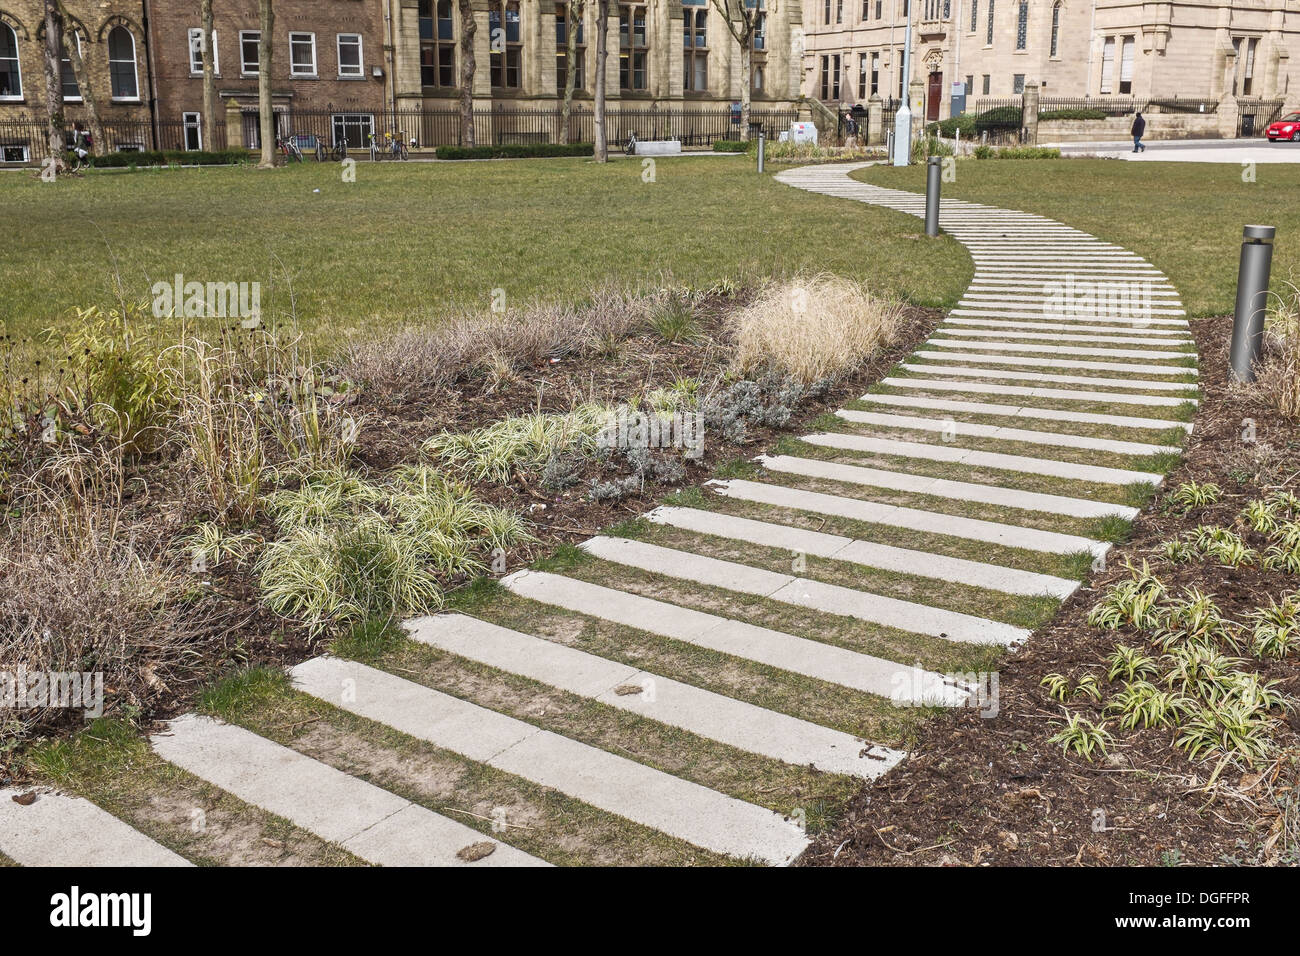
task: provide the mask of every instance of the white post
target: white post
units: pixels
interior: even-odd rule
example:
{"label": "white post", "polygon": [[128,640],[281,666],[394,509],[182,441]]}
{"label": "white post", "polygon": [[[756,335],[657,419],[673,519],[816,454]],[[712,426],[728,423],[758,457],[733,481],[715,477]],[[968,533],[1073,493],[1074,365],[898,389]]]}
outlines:
{"label": "white post", "polygon": [[892,165],[896,167],[909,165],[911,156],[911,136],[912,120],[910,106],[910,62],[912,42],[912,25],[911,4],[915,0],[905,0],[907,14],[903,66],[903,100],[896,114],[893,157]]}

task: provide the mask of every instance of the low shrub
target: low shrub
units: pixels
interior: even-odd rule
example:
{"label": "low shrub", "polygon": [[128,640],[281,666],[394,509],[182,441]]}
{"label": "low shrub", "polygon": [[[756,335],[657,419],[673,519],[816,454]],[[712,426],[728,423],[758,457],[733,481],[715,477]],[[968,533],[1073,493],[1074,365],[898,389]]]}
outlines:
{"label": "low shrub", "polygon": [[560,144],[539,143],[535,144],[507,144],[466,147],[450,145],[438,146],[436,150],[436,159],[443,160],[557,157],[590,156],[594,154],[594,144],[588,143]]}
{"label": "low shrub", "polygon": [[767,368],[790,376],[805,385],[852,370],[897,337],[903,314],[898,304],[874,298],[863,284],[853,280],[824,274],[765,287],[752,303],[730,314],[736,340],[735,370],[745,373]]}
{"label": "low shrub", "polygon": [[1263,360],[1258,370],[1256,386],[1271,405],[1282,415],[1289,418],[1300,418],[1300,290],[1294,289],[1287,298],[1271,297],[1273,304],[1267,318]]}
{"label": "low shrub", "polygon": [[1105,120],[1109,115],[1103,110],[1092,108],[1063,108],[1040,111],[1038,118],[1040,122],[1083,120]]}
{"label": "low shrub", "polygon": [[992,109],[976,115],[974,123],[974,131],[1017,129],[1021,128],[1023,121],[1022,109],[1018,106],[1009,105]]}
{"label": "low shrub", "polygon": [[120,152],[94,157],[92,164],[95,168],[113,168],[146,167],[178,165],[233,165],[246,164],[252,162],[252,154],[246,150],[228,150],[224,151],[154,151]]}
{"label": "low shrub", "polygon": [[735,140],[715,140],[712,147],[714,152],[736,153],[745,152],[756,148],[757,143],[756,140],[745,141]]}
{"label": "low shrub", "polygon": [[468,432],[443,432],[425,442],[425,453],[474,481],[509,482],[517,470],[541,467],[558,454],[575,450],[582,451],[594,448],[596,437],[608,420],[608,410],[597,404],[584,404],[567,413],[535,413],[509,417]]}
{"label": "low shrub", "polygon": [[1025,146],[998,148],[982,144],[975,148],[974,155],[976,159],[1061,159],[1061,151],[1056,148]]}

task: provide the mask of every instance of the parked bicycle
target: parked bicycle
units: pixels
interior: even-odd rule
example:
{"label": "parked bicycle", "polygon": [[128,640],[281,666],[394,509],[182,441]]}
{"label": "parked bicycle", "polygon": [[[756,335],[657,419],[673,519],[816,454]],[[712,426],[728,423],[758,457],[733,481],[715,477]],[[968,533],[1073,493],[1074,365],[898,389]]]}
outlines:
{"label": "parked bicycle", "polygon": [[286,163],[296,161],[300,163],[304,162],[304,158],[302,152],[297,143],[295,137],[290,137],[286,139],[277,138],[276,146],[285,158]]}
{"label": "parked bicycle", "polygon": [[409,156],[407,147],[403,137],[403,131],[398,131],[396,135],[389,131],[377,137],[372,133],[370,137],[370,148],[372,161],[378,161],[384,158],[388,158],[396,160],[406,160]]}

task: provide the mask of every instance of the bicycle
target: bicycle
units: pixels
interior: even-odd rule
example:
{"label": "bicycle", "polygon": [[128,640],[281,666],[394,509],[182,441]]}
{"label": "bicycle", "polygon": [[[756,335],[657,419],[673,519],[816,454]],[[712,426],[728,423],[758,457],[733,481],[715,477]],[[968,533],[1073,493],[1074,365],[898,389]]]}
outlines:
{"label": "bicycle", "polygon": [[347,158],[347,144],[345,140],[340,140],[330,149],[329,154],[332,159],[341,162]]}
{"label": "bicycle", "polygon": [[623,148],[624,154],[629,156],[634,155],[637,143],[637,138],[634,132],[630,132]]}
{"label": "bicycle", "polygon": [[300,163],[305,162],[302,153],[296,142],[291,138],[287,139],[281,139],[277,138],[276,144],[278,149],[285,157],[286,164],[291,161],[295,160]]}

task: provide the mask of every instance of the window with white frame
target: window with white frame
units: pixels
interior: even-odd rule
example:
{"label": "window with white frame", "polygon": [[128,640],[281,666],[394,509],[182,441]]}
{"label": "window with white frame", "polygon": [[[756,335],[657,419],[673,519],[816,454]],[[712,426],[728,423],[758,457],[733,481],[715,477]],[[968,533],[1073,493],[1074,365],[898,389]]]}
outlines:
{"label": "window with white frame", "polygon": [[317,76],[315,33],[290,32],[289,36],[290,48],[290,71],[292,76]]}
{"label": "window with white frame", "polygon": [[29,148],[27,144],[13,144],[0,146],[0,162],[7,163],[25,163],[29,161]]}
{"label": "window with white frame", "polygon": [[350,149],[363,149],[367,147],[374,129],[374,118],[372,114],[354,113],[342,113],[332,115],[333,139],[333,146],[345,145]]}
{"label": "window with white frame", "polygon": [[[60,44],[61,50],[60,75],[63,99],[69,101],[80,102],[82,97],[68,51],[65,38]],[[82,52],[81,33],[73,32],[78,54]]]}
{"label": "window with white frame", "polygon": [[138,88],[136,55],[134,37],[128,29],[122,26],[116,26],[108,33],[108,57],[110,76],[111,97],[115,100],[138,100],[139,94]]}
{"label": "window with white frame", "polygon": [[1115,40],[1112,36],[1104,39],[1102,55],[1102,61],[1099,93],[1108,94],[1112,92],[1113,84],[1115,57]]}
{"label": "window with white frame", "polygon": [[1119,94],[1131,94],[1132,87],[1135,47],[1135,38],[1131,36],[1123,38],[1121,49],[1121,56],[1119,86]]}
{"label": "window with white frame", "polygon": [[19,100],[23,98],[21,74],[17,36],[13,28],[7,23],[0,21],[0,100]]}
{"label": "window with white frame", "polygon": [[[191,28],[188,33],[190,71],[191,75],[201,75],[203,71],[204,34],[202,28]],[[219,43],[215,30],[212,35],[212,55],[214,75],[220,73],[219,62]]]}
{"label": "window with white frame", "polygon": [[255,75],[259,72],[260,64],[260,41],[261,35],[260,30],[242,30],[239,35],[240,47],[241,75]]}
{"label": "window with white frame", "polygon": [[363,59],[362,38],[361,34],[337,34],[338,77],[363,77]]}
{"label": "window with white frame", "polygon": [[182,116],[183,124],[184,148],[187,151],[203,150],[201,116],[200,112],[184,112]]}

